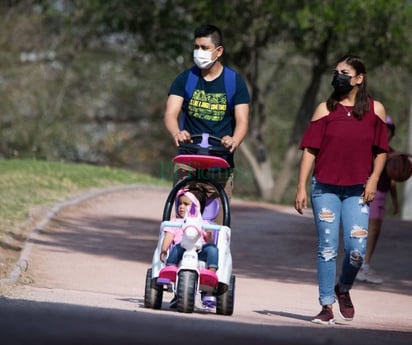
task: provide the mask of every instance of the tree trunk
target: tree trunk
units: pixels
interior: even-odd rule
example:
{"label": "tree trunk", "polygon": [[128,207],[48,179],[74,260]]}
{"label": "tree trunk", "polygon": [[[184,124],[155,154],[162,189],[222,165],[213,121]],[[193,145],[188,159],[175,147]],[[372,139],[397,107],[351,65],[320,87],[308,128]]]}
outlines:
{"label": "tree trunk", "polygon": [[282,200],[286,190],[290,184],[292,178],[294,174],[295,169],[299,160],[301,152],[298,149],[297,145],[290,145],[287,149],[283,161],[284,163],[276,179],[275,183],[276,187],[273,192],[273,200],[278,203]]}
{"label": "tree trunk", "polygon": [[267,201],[271,200],[273,191],[274,184],[272,164],[267,154],[267,150],[263,134],[266,122],[264,98],[264,92],[259,87],[257,80],[259,72],[259,49],[250,49],[249,61],[242,73],[245,75],[251,92],[251,98],[253,106],[251,110],[250,127],[250,135],[247,143],[245,140],[239,147],[240,152],[244,155],[252,170],[254,178],[259,190],[259,194],[261,198]]}
{"label": "tree trunk", "polygon": [[263,161],[259,162],[256,157],[252,152],[247,143],[243,142],[239,147],[240,150],[245,157],[252,169],[255,180],[258,186],[260,195],[264,200],[268,201],[272,199],[274,187],[273,171],[272,167],[271,160],[268,158]]}
{"label": "tree trunk", "polygon": [[320,62],[312,68],[312,78],[306,90],[296,117],[294,126],[289,144],[284,156],[283,163],[284,163],[275,181],[276,189],[273,195],[273,200],[276,202],[281,202],[284,196],[286,190],[290,184],[293,173],[299,162],[300,154],[298,147],[301,138],[310,120],[310,118],[315,107],[316,97],[318,93],[320,86],[323,71],[325,66],[324,62],[321,58]]}

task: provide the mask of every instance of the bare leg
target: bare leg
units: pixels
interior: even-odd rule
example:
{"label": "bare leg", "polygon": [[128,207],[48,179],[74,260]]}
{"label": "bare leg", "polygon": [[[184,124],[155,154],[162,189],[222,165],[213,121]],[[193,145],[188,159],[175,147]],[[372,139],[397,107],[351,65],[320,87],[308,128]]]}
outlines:
{"label": "bare leg", "polygon": [[383,279],[376,275],[376,274],[370,267],[370,263],[378,241],[380,235],[382,223],[382,219],[369,219],[368,234],[367,246],[366,251],[365,258],[361,268],[358,273],[356,279],[359,281],[377,284],[383,283]]}
{"label": "bare leg", "polygon": [[370,264],[371,260],[377,244],[378,240],[380,236],[382,221],[381,219],[370,219],[369,221],[368,232],[368,236],[366,253],[365,257],[364,264]]}

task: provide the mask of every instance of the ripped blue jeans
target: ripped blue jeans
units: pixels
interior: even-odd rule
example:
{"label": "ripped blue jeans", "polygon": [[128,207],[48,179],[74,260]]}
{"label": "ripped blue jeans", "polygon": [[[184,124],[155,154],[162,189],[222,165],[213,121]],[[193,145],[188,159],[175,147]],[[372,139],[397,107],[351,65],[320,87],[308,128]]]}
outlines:
{"label": "ripped blue jeans", "polygon": [[368,231],[369,204],[362,205],[362,193],[364,189],[364,185],[344,186],[338,186],[319,183],[313,176],[312,182],[311,201],[318,237],[317,266],[318,273],[319,295],[319,301],[321,305],[328,305],[334,303],[335,299],[334,289],[336,278],[336,262],[339,246],[339,232],[341,227],[343,230],[344,252],[344,257],[342,263],[342,270],[338,280],[340,287],[342,291],[349,291],[351,288],[365,256]]}

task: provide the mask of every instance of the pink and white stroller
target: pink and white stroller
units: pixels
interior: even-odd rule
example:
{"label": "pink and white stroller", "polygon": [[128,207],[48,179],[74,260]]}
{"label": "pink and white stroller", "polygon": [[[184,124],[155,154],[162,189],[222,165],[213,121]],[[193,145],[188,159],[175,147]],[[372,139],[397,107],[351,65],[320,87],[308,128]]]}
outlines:
{"label": "pink and white stroller", "polygon": [[[176,299],[176,307],[179,312],[191,313],[195,310],[196,297],[200,295],[200,304],[204,309],[215,310],[218,315],[232,315],[234,309],[235,277],[232,273],[232,258],[230,248],[231,233],[229,203],[228,198],[222,186],[212,179],[206,177],[202,174],[195,173],[178,182],[170,192],[165,204],[158,242],[152,258],[152,267],[147,270],[145,286],[144,306],[148,308],[161,309],[164,291],[173,292]],[[198,170],[222,168],[226,168],[230,166],[220,155],[229,151],[220,145],[220,139],[206,134],[192,136],[192,138],[200,137],[202,141],[198,144],[191,144],[183,143],[184,148],[195,153],[178,155],[173,160],[174,162],[188,164]],[[171,212],[176,205],[175,201],[178,191],[193,182],[198,182],[211,185],[216,189],[219,198],[207,200],[203,214],[195,211],[188,212],[183,222],[170,222]],[[167,227],[182,227],[183,232],[182,247],[186,248],[183,257],[178,266],[166,266],[160,260],[160,253],[164,235],[163,228]],[[202,230],[209,230],[213,232],[213,237],[219,253],[217,274],[206,269],[204,261],[199,260],[197,253]],[[204,224],[203,220],[211,221],[216,218],[221,206],[223,213],[223,224]],[[209,144],[210,140],[218,142],[215,146]]]}

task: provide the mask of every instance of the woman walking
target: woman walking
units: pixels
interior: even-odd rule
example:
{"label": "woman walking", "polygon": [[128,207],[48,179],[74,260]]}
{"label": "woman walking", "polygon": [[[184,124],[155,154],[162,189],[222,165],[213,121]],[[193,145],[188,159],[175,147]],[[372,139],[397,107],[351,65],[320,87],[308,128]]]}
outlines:
{"label": "woman walking", "polygon": [[[319,301],[322,307],[321,312],[310,321],[317,323],[330,324],[335,322],[332,305],[337,300],[339,305],[338,314],[345,320],[349,321],[353,319],[355,311],[349,292],[364,260],[368,230],[369,204],[375,197],[379,177],[384,167],[388,149],[388,142],[385,121],[386,116],[384,106],[369,96],[367,89],[366,67],[358,56],[346,55],[336,63],[332,84],[334,90],[328,100],[319,104],[303,137],[300,146],[303,151],[300,164],[295,204],[296,210],[302,214],[308,203],[306,188],[307,180],[313,167],[311,201],[318,237],[317,262],[319,293]],[[336,261],[339,243],[339,230],[342,226],[343,231],[344,249],[344,257],[340,274],[336,282]]]}

